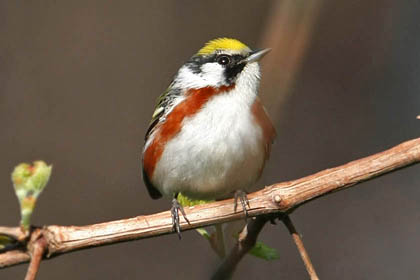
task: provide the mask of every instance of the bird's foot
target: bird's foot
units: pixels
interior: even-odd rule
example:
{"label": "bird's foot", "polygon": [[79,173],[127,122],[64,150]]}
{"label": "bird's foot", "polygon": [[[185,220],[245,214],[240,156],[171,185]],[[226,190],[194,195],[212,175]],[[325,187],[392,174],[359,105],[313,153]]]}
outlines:
{"label": "bird's foot", "polygon": [[240,201],[243,211],[245,215],[245,220],[247,220],[248,216],[248,209],[246,208],[250,208],[249,200],[248,200],[246,192],[245,192],[241,190],[236,190],[234,196],[234,211],[236,212],[238,204],[238,200]]}
{"label": "bird's foot", "polygon": [[172,222],[173,230],[177,232],[179,239],[181,239],[181,231],[180,224],[179,213],[180,211],[182,215],[187,223],[190,224],[189,220],[187,218],[184,210],[182,205],[178,202],[176,198],[173,198],[172,203],[171,213],[172,217]]}

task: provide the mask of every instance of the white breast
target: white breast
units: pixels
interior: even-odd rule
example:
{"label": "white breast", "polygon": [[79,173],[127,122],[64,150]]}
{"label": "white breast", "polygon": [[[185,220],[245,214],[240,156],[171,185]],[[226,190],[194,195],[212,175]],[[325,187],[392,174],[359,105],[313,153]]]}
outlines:
{"label": "white breast", "polygon": [[[243,77],[237,81],[235,88],[228,93],[223,93],[215,96],[205,104],[203,108],[193,117],[184,119],[181,131],[166,144],[164,151],[154,171],[153,180],[154,185],[166,196],[171,196],[175,193],[181,192],[193,198],[211,199],[222,198],[228,196],[238,189],[247,190],[256,182],[264,165],[265,153],[262,130],[255,120],[250,109],[255,100],[259,77],[256,75],[254,82],[250,82],[249,77]],[[251,64],[246,67],[259,67]],[[246,74],[245,68],[242,74]]]}

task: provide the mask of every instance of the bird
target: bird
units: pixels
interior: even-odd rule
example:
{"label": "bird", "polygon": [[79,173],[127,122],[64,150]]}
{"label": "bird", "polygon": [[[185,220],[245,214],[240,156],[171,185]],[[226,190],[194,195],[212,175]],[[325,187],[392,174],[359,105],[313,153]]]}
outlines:
{"label": "bird", "polygon": [[269,157],[271,146],[276,136],[276,131],[258,95],[259,86],[261,75],[259,62],[271,49],[251,50],[247,45],[236,39],[222,37],[210,40],[178,70],[169,86],[159,98],[145,137],[145,142],[142,154],[142,166],[143,180],[152,199],[157,199],[163,196],[172,199],[171,211],[173,230],[177,232],[180,239],[180,211],[187,223],[189,222],[182,206],[177,199],[180,193],[192,199],[217,200],[235,197],[235,211],[239,200],[246,215],[249,204],[246,194],[261,176],[265,163]]}

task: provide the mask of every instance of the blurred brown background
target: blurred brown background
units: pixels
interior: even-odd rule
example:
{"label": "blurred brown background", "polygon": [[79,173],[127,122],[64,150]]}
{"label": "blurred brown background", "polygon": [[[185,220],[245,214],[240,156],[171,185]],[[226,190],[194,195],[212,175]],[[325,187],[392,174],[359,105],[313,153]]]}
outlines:
{"label": "blurred brown background", "polygon": [[[273,47],[273,52],[264,59],[261,94],[276,125],[278,137],[260,185],[297,178],[380,151],[405,140],[419,136],[420,121],[415,119],[420,112],[420,4],[414,1],[369,0],[361,1],[250,1],[41,1],[0,1],[0,182],[1,188],[0,225],[17,225],[19,213],[10,178],[11,169],[20,162],[42,159],[54,165],[51,181],[41,197],[33,218],[33,224],[81,225],[168,210],[168,200],[153,201],[148,196],[140,175],[140,155],[144,136],[156,98],[166,87],[181,64],[210,39],[222,36],[238,38],[252,47]],[[319,276],[323,279],[420,279],[420,223],[420,166],[414,166],[314,201],[297,210],[292,216],[303,238]],[[172,235],[72,253],[41,263],[39,279],[206,279],[218,265],[218,258],[199,235],[191,231],[184,233],[182,242]],[[291,239],[283,226],[266,226],[259,238],[280,252],[280,260],[266,262],[247,255],[233,279],[307,279],[306,272]],[[23,279],[27,265],[0,270],[0,279]]]}

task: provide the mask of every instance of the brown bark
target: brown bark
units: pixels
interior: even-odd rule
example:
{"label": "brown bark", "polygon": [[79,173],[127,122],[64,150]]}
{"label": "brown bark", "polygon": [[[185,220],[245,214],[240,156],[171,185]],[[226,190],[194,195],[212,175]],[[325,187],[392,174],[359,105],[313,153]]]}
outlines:
{"label": "brown bark", "polygon": [[[325,170],[300,179],[272,185],[249,195],[250,208],[248,211],[249,217],[288,212],[308,201],[326,194],[343,189],[392,171],[416,163],[420,161],[420,137],[403,143],[383,152],[357,160],[335,168]],[[50,225],[40,229],[46,244],[46,252],[49,257],[72,251],[121,242],[157,236],[172,233],[172,223],[170,211],[160,213],[84,226],[66,226]],[[185,208],[190,224],[181,219],[182,230],[186,230],[235,220],[245,218],[242,211],[234,212],[233,199]],[[10,266],[29,261],[29,254],[21,250],[15,249],[0,254],[0,267]],[[1,233],[16,232],[17,228],[7,228]],[[32,241],[28,241],[29,249]]]}

